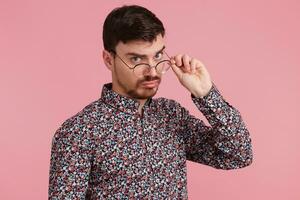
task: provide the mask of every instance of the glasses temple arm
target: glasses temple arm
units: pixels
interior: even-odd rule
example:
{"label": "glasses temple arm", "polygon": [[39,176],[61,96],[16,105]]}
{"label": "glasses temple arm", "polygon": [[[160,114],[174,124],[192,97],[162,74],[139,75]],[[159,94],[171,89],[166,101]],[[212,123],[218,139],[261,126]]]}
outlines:
{"label": "glasses temple arm", "polygon": [[168,58],[171,60],[171,57],[166,53],[168,52],[164,51]]}

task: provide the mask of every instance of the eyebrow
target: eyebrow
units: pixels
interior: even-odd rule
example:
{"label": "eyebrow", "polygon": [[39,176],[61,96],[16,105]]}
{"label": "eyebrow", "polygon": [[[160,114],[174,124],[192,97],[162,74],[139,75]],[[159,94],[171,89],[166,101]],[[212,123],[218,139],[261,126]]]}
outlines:
{"label": "eyebrow", "polygon": [[[137,56],[138,57],[145,58],[148,56],[145,54],[140,54],[132,52],[127,53],[124,55],[128,56]],[[165,49],[165,46],[163,46],[160,50],[155,53],[156,54],[160,53],[161,52]]]}

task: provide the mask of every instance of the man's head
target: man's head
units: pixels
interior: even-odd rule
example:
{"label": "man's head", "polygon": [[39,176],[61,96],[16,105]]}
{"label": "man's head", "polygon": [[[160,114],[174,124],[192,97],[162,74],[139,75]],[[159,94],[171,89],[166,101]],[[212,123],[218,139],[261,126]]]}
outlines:
{"label": "man's head", "polygon": [[103,30],[103,44],[104,42],[103,58],[106,65],[112,73],[112,77],[113,89],[120,94],[137,99],[146,99],[155,95],[162,76],[156,72],[153,66],[150,71],[142,76],[136,76],[132,69],[136,64],[143,63],[147,63],[152,66],[156,65],[157,63],[165,58],[163,50],[164,46],[163,38],[165,34],[165,30],[161,21],[150,11],[143,7],[134,5],[132,6],[125,6],[115,9],[109,13],[104,23]]}

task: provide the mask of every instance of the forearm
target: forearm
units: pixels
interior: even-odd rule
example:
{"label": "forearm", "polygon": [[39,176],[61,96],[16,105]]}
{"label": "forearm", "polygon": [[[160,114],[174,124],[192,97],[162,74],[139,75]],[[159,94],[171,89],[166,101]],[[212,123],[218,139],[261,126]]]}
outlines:
{"label": "forearm", "polygon": [[239,111],[228,103],[221,95],[217,89],[215,85],[213,85],[212,89],[206,96],[202,98],[198,98],[192,95],[192,99],[198,108],[204,115],[207,119],[210,125],[212,126],[210,131],[212,135],[211,137],[215,150],[216,154],[219,154],[220,158],[222,157],[224,163],[220,163],[221,167],[224,166],[224,168],[234,168],[246,166],[251,164],[253,156],[252,151],[252,147],[250,135],[248,130],[245,124]]}

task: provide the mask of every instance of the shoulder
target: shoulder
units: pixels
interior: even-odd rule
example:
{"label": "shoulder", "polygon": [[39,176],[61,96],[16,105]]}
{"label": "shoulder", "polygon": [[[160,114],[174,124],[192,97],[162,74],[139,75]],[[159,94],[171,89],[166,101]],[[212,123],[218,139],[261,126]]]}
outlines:
{"label": "shoulder", "polygon": [[96,100],[87,105],[80,110],[80,111],[73,115],[68,118],[61,123],[59,127],[55,132],[52,140],[90,140],[92,136],[93,132],[94,125],[96,124],[101,114],[102,103],[98,100]]}

